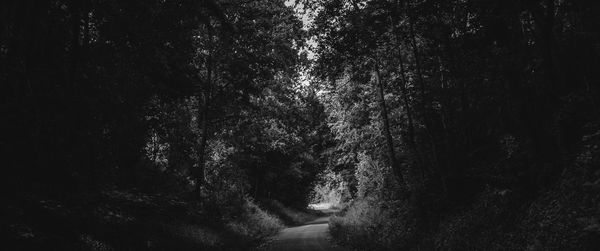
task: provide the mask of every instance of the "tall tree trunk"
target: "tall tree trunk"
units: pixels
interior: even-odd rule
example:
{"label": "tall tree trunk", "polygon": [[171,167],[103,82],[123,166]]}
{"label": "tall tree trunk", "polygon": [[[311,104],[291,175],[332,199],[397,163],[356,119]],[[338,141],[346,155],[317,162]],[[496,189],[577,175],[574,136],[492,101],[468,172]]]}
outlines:
{"label": "tall tree trunk", "polygon": [[[389,19],[390,21],[390,26],[393,27],[395,39],[397,44],[398,53],[397,57],[399,61],[400,73],[400,79],[402,83],[399,85],[401,89],[402,98],[404,102],[404,106],[406,111],[407,119],[408,133],[407,140],[411,148],[415,146],[415,137],[413,119],[410,103],[407,87],[407,81],[404,64],[402,56],[402,52],[401,35],[399,31],[396,27],[393,15],[390,15]],[[395,12],[400,13],[403,6],[403,2],[397,0]],[[415,147],[413,150],[417,151]]]}
{"label": "tall tree trunk", "polygon": [[[401,36],[398,29],[395,28],[395,23],[392,17],[390,17],[391,25],[394,26],[395,31],[394,34],[398,44],[398,56],[400,71],[400,75],[402,83],[400,85],[401,90],[407,117],[408,131],[408,135],[407,139],[409,147],[413,154],[415,154],[419,163],[418,164],[421,181],[423,184],[425,179],[425,175],[424,168],[425,168],[424,161],[417,147],[416,143],[416,139],[413,119],[414,117],[411,107],[410,102],[407,86],[407,82],[406,71],[402,55],[402,51]],[[401,13],[401,9],[405,9],[403,2],[396,1],[396,12]],[[424,97],[424,87],[421,74],[419,68],[419,75],[421,76],[421,93]],[[413,39],[413,43],[417,42]]]}
{"label": "tall tree trunk", "polygon": [[[418,166],[420,171],[421,181],[424,182],[424,176],[422,155],[420,154],[416,144],[416,139],[413,118],[413,114],[410,102],[407,84],[406,72],[403,60],[402,53],[402,47],[400,30],[396,28],[397,26],[393,16],[389,17],[390,22],[390,26],[392,26],[394,30],[394,35],[397,43],[398,53],[397,57],[399,61],[400,80],[401,80],[400,86],[402,98],[404,102],[404,106],[406,111],[407,124],[408,130],[408,134],[405,139],[408,143],[409,151],[417,158],[415,158],[418,162],[415,166],[411,166],[411,169],[408,171],[414,171],[414,168]],[[396,7],[395,12],[399,14],[404,7],[404,2],[396,1]]]}
{"label": "tall tree trunk", "polygon": [[406,79],[404,63],[402,59],[402,55],[398,55],[399,60],[400,72],[401,72],[400,77],[402,82],[400,86],[402,97],[406,111],[407,120],[408,128],[408,135],[407,139],[408,145],[410,150],[416,157],[418,169],[422,185],[424,184],[425,178],[425,173],[424,169],[425,167],[423,158],[417,147],[415,136],[415,132],[413,118],[412,109],[410,103],[407,86],[406,85],[407,82]]}
{"label": "tall tree trunk", "polygon": [[[449,81],[445,76],[444,72],[445,70],[441,56],[442,52],[441,45],[438,49],[438,63],[441,89],[444,94],[445,98],[441,100],[442,104],[441,111],[441,118],[443,133],[444,143],[447,147],[450,143],[450,135],[448,131],[448,124],[447,119],[452,117],[452,113],[448,111],[452,111],[448,108],[451,104],[451,97],[450,92],[445,90],[450,90]],[[442,195],[444,198],[448,196],[447,180],[447,176],[445,170],[442,170],[437,163],[434,167],[438,167],[440,177],[440,181],[442,188]],[[435,158],[437,161],[437,154]],[[435,149],[434,152],[435,155]]]}
{"label": "tall tree trunk", "polygon": [[204,172],[206,161],[205,153],[208,140],[210,136],[208,122],[210,118],[209,114],[211,101],[211,90],[213,82],[212,75],[213,70],[212,47],[212,28],[209,22],[208,26],[209,46],[209,53],[206,62],[207,73],[206,78],[204,91],[198,97],[198,103],[199,111],[198,118],[202,118],[202,120],[199,124],[201,135],[200,141],[197,148],[198,160],[195,178],[195,195],[199,201],[201,198],[201,189],[204,184],[205,179]]}
{"label": "tall tree trunk", "polygon": [[422,116],[425,127],[425,130],[429,139],[431,146],[431,154],[433,155],[431,159],[432,164],[432,168],[442,169],[439,166],[438,152],[436,142],[432,130],[433,121],[430,119],[428,107],[429,99],[425,91],[425,84],[422,69],[421,63],[421,59],[418,46],[416,40],[416,33],[413,22],[411,17],[409,16],[409,20],[410,42],[413,52],[415,59],[415,66],[417,73],[421,95],[421,100],[420,107],[422,111]]}
{"label": "tall tree trunk", "polygon": [[413,52],[415,59],[415,66],[417,73],[417,77],[418,75],[420,89],[423,101],[423,105],[424,104],[426,103],[425,88],[424,80],[422,71],[421,67],[420,56],[418,49],[418,47],[416,41],[416,34],[414,28],[413,22],[409,20],[411,45],[413,50]]}
{"label": "tall tree trunk", "polygon": [[406,110],[408,129],[408,141],[410,145],[411,143],[411,147],[415,147],[415,136],[413,119],[408,92],[406,84],[405,67],[402,59],[402,55],[399,55],[399,62],[400,70],[401,74],[400,75],[402,83],[400,85],[403,101],[404,99],[404,105]]}
{"label": "tall tree trunk", "polygon": [[205,165],[206,163],[205,152],[209,135],[208,123],[209,117],[209,106],[210,102],[208,93],[205,93],[204,97],[198,101],[202,108],[201,111],[199,108],[199,119],[201,116],[202,121],[199,125],[201,132],[201,136],[197,151],[198,153],[198,160],[195,181],[195,194],[199,200],[201,197],[201,188],[203,185],[205,179],[204,174]]}
{"label": "tall tree trunk", "polygon": [[381,117],[382,117],[384,136],[386,139],[388,153],[388,157],[393,170],[398,180],[399,184],[404,185],[405,181],[403,176],[398,162],[395,155],[394,145],[393,140],[390,129],[388,114],[384,93],[384,85],[380,75],[379,66],[375,64],[374,76],[375,74],[375,81],[377,85],[380,108]]}

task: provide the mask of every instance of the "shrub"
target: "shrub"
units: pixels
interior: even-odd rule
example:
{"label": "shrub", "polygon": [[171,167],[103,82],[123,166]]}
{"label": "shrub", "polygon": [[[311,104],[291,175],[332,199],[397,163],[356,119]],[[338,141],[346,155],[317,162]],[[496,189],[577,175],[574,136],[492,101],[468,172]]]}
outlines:
{"label": "shrub", "polygon": [[229,229],[240,236],[245,236],[251,238],[264,238],[276,233],[283,228],[283,223],[276,217],[270,214],[266,211],[262,209],[251,200],[246,198],[243,208],[243,212],[241,216],[227,224]]}
{"label": "shrub", "polygon": [[314,219],[315,215],[310,212],[306,210],[300,210],[283,205],[281,202],[275,200],[271,200],[264,203],[267,209],[281,219],[287,224],[295,225],[304,223]]}
{"label": "shrub", "polygon": [[345,245],[361,250],[393,250],[404,247],[411,238],[413,234],[414,224],[408,216],[406,207],[398,202],[384,202],[378,201],[372,198],[365,198],[356,200],[349,206],[343,210],[344,214],[331,217],[330,222],[330,228],[331,234]]}

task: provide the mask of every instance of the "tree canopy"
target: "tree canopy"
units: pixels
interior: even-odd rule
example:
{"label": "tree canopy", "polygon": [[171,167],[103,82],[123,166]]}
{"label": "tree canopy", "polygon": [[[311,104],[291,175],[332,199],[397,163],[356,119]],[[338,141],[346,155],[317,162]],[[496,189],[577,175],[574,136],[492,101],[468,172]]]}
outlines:
{"label": "tree canopy", "polygon": [[[112,205],[127,195],[152,194],[156,219],[163,211],[178,212],[173,218],[199,225],[223,226],[259,239],[282,224],[267,211],[293,223],[287,207],[304,210],[310,202],[332,202],[344,210],[330,223],[333,236],[361,249],[536,249],[585,249],[598,243],[598,195],[598,161],[600,38],[600,3],[592,0],[534,0],[512,1],[461,0],[254,0],[127,0],[13,0],[0,4],[0,103],[5,123],[0,141],[5,172],[3,183],[10,191],[15,232],[24,230],[20,208],[45,216],[43,201],[55,200],[67,205],[83,219],[78,230],[64,230],[79,241],[97,230],[101,217],[93,205]],[[142,229],[145,214],[136,212],[131,228]],[[569,231],[576,237],[563,241],[557,239]],[[143,241],[132,241],[126,248],[138,249]],[[476,228],[504,231],[502,237]],[[104,235],[114,245],[127,241]],[[96,203],[76,205],[83,198]],[[46,218],[64,219],[59,212]]]}

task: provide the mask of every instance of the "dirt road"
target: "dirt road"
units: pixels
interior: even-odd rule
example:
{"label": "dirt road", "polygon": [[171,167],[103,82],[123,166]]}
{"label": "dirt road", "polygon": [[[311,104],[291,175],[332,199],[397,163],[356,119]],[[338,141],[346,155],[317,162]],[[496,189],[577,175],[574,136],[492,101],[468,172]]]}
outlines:
{"label": "dirt road", "polygon": [[279,234],[274,237],[264,250],[273,251],[340,251],[344,250],[337,246],[333,243],[329,234],[328,222],[329,218],[328,216],[319,218],[313,221],[308,222],[301,226],[294,227],[283,229]]}

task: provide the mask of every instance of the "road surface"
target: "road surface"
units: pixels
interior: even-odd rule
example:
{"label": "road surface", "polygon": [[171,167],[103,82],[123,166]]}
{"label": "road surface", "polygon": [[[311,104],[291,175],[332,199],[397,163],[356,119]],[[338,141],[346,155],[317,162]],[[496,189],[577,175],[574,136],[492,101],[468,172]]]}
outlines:
{"label": "road surface", "polygon": [[342,251],[342,249],[333,243],[329,234],[329,229],[328,225],[329,215],[306,223],[304,225],[296,227],[292,227],[284,229],[277,235],[271,239],[271,240],[264,250],[271,251]]}

